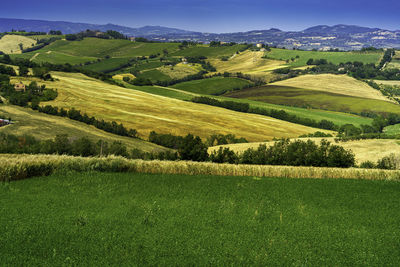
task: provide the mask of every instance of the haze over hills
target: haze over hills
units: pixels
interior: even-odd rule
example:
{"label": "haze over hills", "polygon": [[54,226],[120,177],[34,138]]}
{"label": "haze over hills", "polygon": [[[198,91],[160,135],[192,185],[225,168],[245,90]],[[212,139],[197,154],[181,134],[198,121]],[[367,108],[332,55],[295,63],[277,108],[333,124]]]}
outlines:
{"label": "haze over hills", "polygon": [[333,26],[322,25],[311,27],[302,31],[284,31],[274,28],[266,30],[256,30],[244,32],[222,33],[205,33],[158,26],[146,26],[138,28],[134,28],[112,24],[107,24],[101,25],[97,24],[79,23],[60,21],[13,19],[0,18],[0,32],[16,30],[47,32],[51,30],[61,30],[64,34],[75,33],[89,29],[102,31],[113,30],[124,34],[128,36],[145,37],[152,40],[165,41],[179,41],[188,40],[200,42],[207,42],[216,41],[246,43],[265,43],[274,46],[290,48],[296,48],[308,50],[315,49],[327,50],[333,48],[337,48],[343,50],[349,50],[360,49],[363,47],[373,46],[379,48],[396,48],[400,47],[400,30],[394,31],[376,28],[372,28],[341,24]]}

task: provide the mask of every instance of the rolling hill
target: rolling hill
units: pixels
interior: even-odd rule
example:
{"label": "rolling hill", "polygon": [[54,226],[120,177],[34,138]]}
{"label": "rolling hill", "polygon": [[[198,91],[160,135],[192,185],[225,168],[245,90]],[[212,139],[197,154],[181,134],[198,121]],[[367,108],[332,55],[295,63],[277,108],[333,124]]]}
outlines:
{"label": "rolling hill", "polygon": [[34,39],[23,36],[17,35],[6,35],[0,38],[0,51],[7,54],[17,54],[21,53],[22,49],[24,49],[29,48],[33,46],[37,43]]}
{"label": "rolling hill", "polygon": [[87,137],[93,141],[103,140],[109,142],[120,141],[126,145],[129,150],[135,148],[147,152],[157,152],[166,151],[167,149],[151,143],[142,140],[120,136],[105,132],[89,125],[66,118],[48,115],[26,108],[10,105],[0,104],[0,118],[7,118],[11,117],[14,123],[4,127],[0,127],[0,133],[5,133],[21,135],[28,134],[40,139],[52,139],[59,134],[67,134],[71,138]]}
{"label": "rolling hill", "polygon": [[74,107],[96,118],[119,122],[130,128],[137,129],[141,137],[147,137],[150,131],[154,130],[161,133],[170,133],[178,135],[185,135],[190,132],[205,138],[213,133],[232,134],[245,138],[251,141],[261,141],[284,137],[296,137],[302,134],[315,132],[316,129],[257,115],[235,112],[225,109],[192,103],[146,93],[137,90],[127,89],[105,83],[79,74],[53,72],[52,76],[57,80],[53,82],[44,82],[48,88],[57,88],[59,95],[56,100],[44,104],[49,104],[60,107],[69,108]]}

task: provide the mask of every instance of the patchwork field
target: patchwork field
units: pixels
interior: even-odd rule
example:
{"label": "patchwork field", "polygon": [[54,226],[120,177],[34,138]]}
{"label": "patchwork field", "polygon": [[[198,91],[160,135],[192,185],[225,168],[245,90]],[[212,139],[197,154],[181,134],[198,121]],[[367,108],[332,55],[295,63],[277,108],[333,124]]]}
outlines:
{"label": "patchwork field", "polygon": [[328,110],[349,113],[373,112],[382,113],[388,112],[395,113],[400,113],[400,105],[386,101],[352,96],[327,92],[294,87],[274,85],[267,85],[265,86],[245,89],[226,94],[226,96],[236,98],[241,98],[275,104],[293,106],[307,108],[311,108]]}
{"label": "patchwork field", "polygon": [[288,66],[296,67],[305,66],[309,59],[325,59],[329,62],[336,64],[356,61],[361,62],[365,64],[372,63],[377,64],[380,60],[383,55],[383,52],[331,52],[309,51],[289,50],[272,48],[270,52],[265,52],[265,57],[276,60],[284,61],[289,60]]}
{"label": "patchwork field", "polygon": [[[391,154],[400,154],[400,140],[382,139],[376,139],[360,140],[343,142],[335,143],[334,138],[301,138],[298,140],[312,140],[319,144],[322,139],[329,140],[332,144],[336,144],[350,150],[354,152],[357,164],[359,164],[365,161],[371,161],[376,162],[386,156],[388,156]],[[232,150],[236,152],[241,153],[250,148],[254,149],[258,148],[260,144],[264,144],[270,146],[274,144],[274,142],[263,142],[265,143],[248,143],[225,145],[221,147],[228,147]],[[219,146],[209,148],[209,152],[217,150]]]}
{"label": "patchwork field", "polygon": [[92,126],[62,117],[53,116],[37,112],[27,108],[23,108],[11,105],[0,104],[0,118],[11,118],[14,123],[4,127],[0,127],[0,133],[6,133],[20,135],[28,134],[40,139],[52,139],[59,134],[68,134],[69,137],[74,138],[87,137],[93,141],[103,140],[108,142],[121,141],[130,149],[136,148],[146,152],[153,152],[164,151],[166,149],[154,144],[137,139],[119,136],[100,130]]}
{"label": "patchwork field", "polygon": [[234,134],[252,141],[260,141],[269,140],[275,137],[295,137],[307,133],[315,132],[316,129],[286,122],[263,116],[235,112],[225,109],[192,103],[146,93],[107,84],[80,74],[66,73],[55,73],[51,75],[58,80],[54,82],[45,82],[48,88],[57,88],[59,95],[56,100],[47,104],[68,108],[74,107],[92,116],[110,121],[114,120],[123,124],[127,127],[137,129],[141,137],[147,137],[149,132],[153,130],[163,133],[170,133],[178,135],[184,135],[191,133],[204,137],[214,133]]}
{"label": "patchwork field", "polygon": [[186,82],[179,83],[171,87],[182,90],[199,94],[214,95],[219,95],[229,91],[236,90],[243,88],[244,86],[248,86],[252,84],[250,81],[238,78],[224,77],[215,77],[211,78],[199,80],[195,80]]}
{"label": "patchwork field", "polygon": [[400,235],[399,198],[400,182],[378,181],[315,179],[295,179],[243,177],[126,174],[110,173],[56,174],[55,175],[0,184],[0,222],[3,227],[0,260],[4,265],[94,265],[98,266],[113,265],[244,265],[274,266],[279,265],[345,266],[364,265],[395,265],[400,261],[399,244]]}
{"label": "patchwork field", "polygon": [[355,79],[346,75],[320,74],[318,75],[304,75],[297,77],[273,83],[270,85],[293,87],[315,90],[339,94],[352,96],[386,101],[391,101],[383,95],[380,91],[375,89],[371,87],[366,83]]}
{"label": "patchwork field", "polygon": [[7,54],[16,54],[21,53],[21,49],[20,44],[22,44],[22,49],[30,48],[30,47],[34,46],[37,42],[33,39],[28,37],[17,35],[4,35],[0,40],[0,51]]}
{"label": "patchwork field", "polygon": [[245,45],[222,46],[218,47],[215,47],[203,46],[200,45],[196,46],[183,49],[171,54],[171,56],[182,56],[187,57],[192,56],[204,56],[208,58],[218,58],[222,56],[231,56],[241,49],[245,48]]}

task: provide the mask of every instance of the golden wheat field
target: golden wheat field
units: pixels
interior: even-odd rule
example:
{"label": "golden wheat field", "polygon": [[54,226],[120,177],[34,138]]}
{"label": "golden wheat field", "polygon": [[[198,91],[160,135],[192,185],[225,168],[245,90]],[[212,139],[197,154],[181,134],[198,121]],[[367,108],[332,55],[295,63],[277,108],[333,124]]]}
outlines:
{"label": "golden wheat field", "polygon": [[[160,133],[171,133],[177,135],[184,135],[191,133],[204,138],[212,134],[234,134],[254,142],[270,140],[274,138],[283,138],[296,137],[300,135],[317,131],[317,129],[291,123],[259,115],[236,112],[221,108],[198,104],[146,93],[139,91],[108,84],[81,74],[53,72],[52,76],[57,80],[53,82],[38,82],[46,84],[48,88],[56,88],[59,94],[56,100],[50,102],[42,103],[44,105],[48,104],[69,109],[73,107],[99,119],[121,122],[128,128],[136,129],[141,137],[147,137],[150,131],[156,131]],[[11,82],[17,82],[20,78],[13,78]],[[33,78],[24,80],[38,80]]]}
{"label": "golden wheat field", "polygon": [[273,83],[270,85],[285,86],[294,87],[306,89],[315,90],[339,94],[359,97],[387,101],[392,101],[387,98],[379,91],[371,87],[366,83],[355,79],[346,75],[322,74],[317,75],[304,75],[297,77]]}
{"label": "golden wheat field", "polygon": [[396,86],[400,86],[400,81],[398,80],[375,80],[376,83],[385,85]]}
{"label": "golden wheat field", "polygon": [[154,152],[165,151],[166,149],[157,145],[137,139],[119,136],[100,130],[92,126],[66,118],[49,115],[21,107],[9,105],[0,105],[0,118],[11,118],[14,123],[4,127],[0,127],[0,133],[5,133],[19,135],[29,134],[39,139],[53,139],[58,134],[67,134],[72,138],[87,137],[93,141],[103,140],[109,142],[120,141],[126,145],[128,149],[136,148],[146,152]]}
{"label": "golden wheat field", "polygon": [[0,40],[0,51],[1,51],[7,54],[17,54],[21,53],[21,49],[19,44],[22,44],[22,48],[24,49],[29,48],[36,44],[38,42],[35,40],[24,36],[16,35],[4,35]]}
{"label": "golden wheat field", "polygon": [[49,175],[55,172],[60,171],[72,170],[80,172],[91,171],[102,171],[144,173],[159,174],[211,175],[228,176],[252,176],[256,178],[263,177],[299,178],[338,179],[355,179],[378,180],[400,180],[400,171],[396,171],[372,169],[338,168],[303,167],[281,166],[241,165],[180,161],[159,161],[129,160],[125,158],[112,156],[100,158],[99,157],[87,158],[80,157],[51,155],[22,155],[0,154],[0,159],[2,163],[0,166],[0,181],[6,181],[23,179],[35,176]]}
{"label": "golden wheat field", "polygon": [[[300,138],[292,140],[312,140],[319,144],[322,139],[328,140],[333,144],[335,144],[351,150],[354,152],[357,164],[359,164],[365,161],[370,161],[375,162],[391,154],[400,154],[400,140],[388,139],[378,139],[358,140],[354,141],[340,142],[336,143],[333,138]],[[273,140],[271,142],[251,143],[245,143],[225,145],[221,147],[228,147],[232,150],[238,153],[242,153],[246,150],[250,148],[257,149],[261,143],[270,146],[274,144]],[[209,154],[213,151],[218,150],[220,146],[209,147]]]}
{"label": "golden wheat field", "polygon": [[264,56],[264,52],[256,51],[246,51],[239,54],[236,54],[230,57],[228,61],[223,61],[220,59],[210,59],[210,63],[215,66],[218,72],[229,72],[233,73],[236,72],[240,72],[257,76],[263,77],[267,81],[271,80],[275,76],[271,72],[275,69],[284,67],[285,62],[283,61],[261,58]]}

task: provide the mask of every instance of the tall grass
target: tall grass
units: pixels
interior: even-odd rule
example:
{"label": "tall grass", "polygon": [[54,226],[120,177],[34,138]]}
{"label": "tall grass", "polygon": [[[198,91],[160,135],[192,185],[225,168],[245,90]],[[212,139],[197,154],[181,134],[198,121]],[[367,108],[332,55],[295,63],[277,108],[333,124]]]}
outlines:
{"label": "tall grass", "polygon": [[113,156],[101,158],[88,158],[67,156],[47,155],[12,155],[4,154],[0,156],[0,181],[9,181],[23,179],[36,176],[43,176],[58,172],[74,171],[79,172],[95,171],[144,173],[159,174],[211,175],[230,176],[280,177],[285,178],[319,178],[317,179],[329,178],[362,179],[373,180],[400,180],[400,171],[369,169],[359,169],[351,168],[347,169],[337,168],[302,167],[280,166],[241,165],[206,163],[182,161],[156,161],[130,160],[120,157]]}

